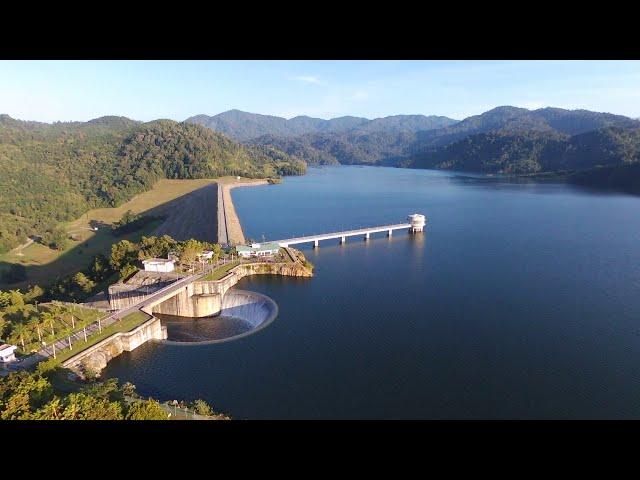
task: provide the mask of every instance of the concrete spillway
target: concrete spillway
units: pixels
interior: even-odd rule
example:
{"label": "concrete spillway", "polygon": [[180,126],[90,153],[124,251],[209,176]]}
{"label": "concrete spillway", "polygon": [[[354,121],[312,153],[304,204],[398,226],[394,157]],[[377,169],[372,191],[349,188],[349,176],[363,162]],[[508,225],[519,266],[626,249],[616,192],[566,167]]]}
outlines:
{"label": "concrete spillway", "polygon": [[251,325],[254,329],[266,322],[273,320],[277,314],[278,307],[273,300],[264,295],[254,292],[239,290],[229,290],[223,299],[220,317],[229,317],[239,319]]}
{"label": "concrete spillway", "polygon": [[225,295],[219,315],[211,317],[192,319],[171,316],[159,315],[168,332],[168,338],[167,343],[184,345],[197,344],[217,343],[243,337],[254,333],[270,324],[278,314],[278,306],[272,299],[259,293],[241,290],[229,290]]}

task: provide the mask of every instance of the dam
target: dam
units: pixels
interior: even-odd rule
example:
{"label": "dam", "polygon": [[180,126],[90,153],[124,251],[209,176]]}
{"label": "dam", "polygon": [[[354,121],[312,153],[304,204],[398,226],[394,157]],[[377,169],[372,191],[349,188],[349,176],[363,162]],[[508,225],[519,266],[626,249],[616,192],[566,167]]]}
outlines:
{"label": "dam", "polygon": [[[367,241],[373,233],[386,232],[390,237],[395,230],[406,229],[411,233],[418,233],[424,230],[426,219],[424,215],[415,213],[408,216],[408,222],[284,239],[275,241],[288,254],[288,260],[276,262],[262,259],[243,260],[220,278],[213,280],[206,279],[210,271],[188,274],[168,274],[164,272],[138,272],[133,278],[141,276],[134,285],[115,284],[109,288],[109,303],[114,312],[101,320],[103,326],[107,326],[132,313],[142,311],[150,317],[143,330],[133,336],[126,334],[109,337],[92,349],[69,359],[66,364],[82,370],[87,365],[101,370],[110,359],[124,351],[128,351],[151,339],[166,340],[168,328],[161,328],[156,315],[200,319],[205,319],[215,316],[224,319],[232,328],[222,336],[207,334],[204,322],[187,334],[182,327],[182,342],[223,341],[252,333],[269,324],[277,316],[278,306],[269,298],[258,293],[229,291],[241,279],[248,275],[263,274],[304,277],[313,277],[312,268],[300,252],[292,253],[291,245],[313,243],[316,248],[322,240],[338,239],[344,244],[347,237],[362,236]],[[40,353],[50,357],[52,352],[44,349]],[[180,327],[176,321],[173,329]],[[221,322],[214,326],[219,329]],[[171,337],[181,338],[179,334]]]}

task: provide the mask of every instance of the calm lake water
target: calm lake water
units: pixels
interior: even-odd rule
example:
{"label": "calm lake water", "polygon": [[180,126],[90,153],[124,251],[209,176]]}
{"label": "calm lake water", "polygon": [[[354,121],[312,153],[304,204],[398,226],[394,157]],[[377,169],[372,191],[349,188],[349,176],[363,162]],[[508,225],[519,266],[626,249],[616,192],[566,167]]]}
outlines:
{"label": "calm lake water", "polygon": [[428,216],[427,233],[418,236],[397,231],[391,239],[379,233],[368,242],[351,237],[343,246],[334,241],[322,242],[320,248],[301,247],[315,267],[314,279],[255,276],[244,279],[237,287],[267,294],[279,304],[279,315],[271,325],[252,335],[226,343],[197,346],[147,344],[112,361],[104,374],[137,384],[139,392],[164,399],[204,399],[235,418],[267,419],[334,418],[342,419],[379,418],[640,418],[640,197],[595,193],[564,185],[507,182],[441,172],[368,167],[333,167],[310,170],[307,176],[286,179],[282,185],[237,189],[232,193],[247,237],[274,239],[313,233],[403,221],[409,213],[423,213]]}

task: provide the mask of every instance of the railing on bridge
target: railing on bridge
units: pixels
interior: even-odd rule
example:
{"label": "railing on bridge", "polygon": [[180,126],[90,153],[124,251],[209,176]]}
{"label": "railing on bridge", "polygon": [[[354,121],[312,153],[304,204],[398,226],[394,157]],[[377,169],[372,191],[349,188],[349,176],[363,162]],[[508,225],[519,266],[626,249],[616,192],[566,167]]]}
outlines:
{"label": "railing on bridge", "polygon": [[364,236],[365,239],[369,239],[371,234],[375,233],[386,232],[390,237],[393,231],[403,229],[409,229],[413,226],[409,223],[403,223],[401,224],[396,224],[362,228],[335,232],[297,237],[272,241],[283,247],[287,247],[290,245],[313,242],[317,247],[319,241],[323,240],[340,239],[343,244],[347,237],[358,236]]}

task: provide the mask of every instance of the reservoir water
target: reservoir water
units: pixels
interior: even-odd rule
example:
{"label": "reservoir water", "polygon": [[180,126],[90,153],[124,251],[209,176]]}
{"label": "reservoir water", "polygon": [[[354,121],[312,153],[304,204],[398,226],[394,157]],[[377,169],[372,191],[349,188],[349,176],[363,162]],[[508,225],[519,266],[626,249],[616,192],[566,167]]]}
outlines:
{"label": "reservoir water", "polygon": [[247,237],[273,239],[402,221],[411,213],[423,213],[429,217],[425,234],[411,235],[397,231],[392,238],[376,233],[369,242],[351,237],[344,246],[334,241],[322,242],[319,249],[300,247],[315,266],[314,279],[255,276],[242,279],[237,288],[263,293],[275,301],[280,309],[276,320],[253,334],[222,343],[199,345],[150,343],[112,360],[103,374],[136,384],[139,392],[165,400],[202,398],[235,418],[299,419],[594,418],[640,418],[640,197],[599,193],[559,184],[520,183],[441,172],[368,167],[329,167],[310,170],[305,177],[287,177],[282,184],[233,190],[234,201]]}

